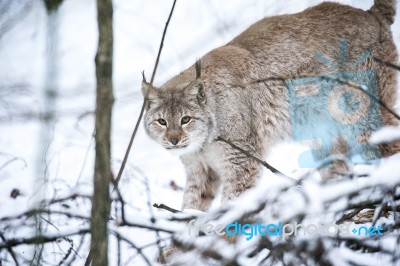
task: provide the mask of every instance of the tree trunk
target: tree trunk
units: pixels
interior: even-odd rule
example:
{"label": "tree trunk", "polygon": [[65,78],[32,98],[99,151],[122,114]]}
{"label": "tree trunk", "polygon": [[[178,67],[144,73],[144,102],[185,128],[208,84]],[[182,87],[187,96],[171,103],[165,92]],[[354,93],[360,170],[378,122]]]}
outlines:
{"label": "tree trunk", "polygon": [[112,0],[97,0],[98,24],[99,35],[98,48],[95,61],[96,65],[97,95],[96,99],[95,140],[96,145],[95,160],[94,187],[94,191],[91,216],[92,222],[91,230],[92,236],[90,257],[92,258],[92,264],[97,266],[108,265],[108,233],[107,226],[109,218],[110,207],[109,184],[113,177],[111,167],[111,124],[113,99],[112,74],[113,50],[113,26],[112,28],[113,15]]}
{"label": "tree trunk", "polygon": [[[59,14],[58,9],[62,2],[62,0],[44,0],[44,4],[47,12],[47,25],[46,48],[46,62],[45,83],[43,89],[43,100],[40,130],[36,160],[36,179],[34,183],[35,199],[34,199],[38,208],[43,208],[40,205],[46,195],[48,182],[47,159],[47,153],[53,139],[53,134],[56,119],[56,106],[58,90],[58,71],[59,73],[58,62],[59,32]],[[32,265],[41,265],[42,263],[43,244],[36,244],[33,253]],[[36,231],[36,235],[39,236],[43,234],[44,228],[47,224],[42,222],[42,218],[39,214],[35,215]]]}

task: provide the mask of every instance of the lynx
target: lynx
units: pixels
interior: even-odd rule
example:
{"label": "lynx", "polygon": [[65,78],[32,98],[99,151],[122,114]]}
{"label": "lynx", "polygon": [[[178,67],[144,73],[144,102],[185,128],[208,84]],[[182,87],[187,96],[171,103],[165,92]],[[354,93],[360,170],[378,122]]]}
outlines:
{"label": "lynx", "polygon": [[[363,80],[361,73],[374,73],[376,79],[378,98],[390,108],[394,107],[396,96],[396,71],[377,61],[374,57],[396,64],[397,60],[396,48],[391,35],[390,25],[394,22],[395,10],[395,0],[376,0],[371,9],[366,11],[335,3],[326,2],[296,14],[268,17],[255,23],[228,43],[207,53],[193,65],[158,88],[143,82],[142,87],[143,95],[148,98],[144,122],[146,131],[151,138],[173,153],[179,155],[185,167],[187,178],[182,208],[206,211],[215,197],[218,188],[222,186],[222,200],[226,201],[236,197],[255,184],[260,175],[261,165],[219,138],[225,139],[258,158],[263,158],[273,144],[292,138],[293,134],[291,116],[297,109],[291,109],[287,81],[299,77],[314,77],[332,73],[334,68],[342,73],[353,73],[352,79]],[[361,124],[363,135],[360,141],[366,141],[369,132],[384,125],[397,125],[396,119],[384,108],[377,105],[376,111],[380,113],[380,118],[366,116],[366,122]],[[351,126],[351,121],[366,114],[340,112],[338,105],[321,103],[316,99],[308,112],[317,114],[323,108],[343,115],[343,123]],[[341,90],[346,90],[358,97],[360,108],[366,102],[372,103],[374,99],[347,84],[337,84]],[[350,148],[339,140],[331,148],[340,154],[347,154]],[[301,128],[304,133],[320,132],[323,121],[316,121],[315,126]],[[399,150],[394,146],[379,146],[381,155],[386,156]],[[294,91],[300,95],[312,95],[315,88],[309,86],[304,90]],[[326,134],[336,136],[335,129],[328,126]],[[346,44],[343,50],[339,49],[339,43]],[[326,158],[331,151],[319,155]],[[299,113],[305,111],[299,107]]]}

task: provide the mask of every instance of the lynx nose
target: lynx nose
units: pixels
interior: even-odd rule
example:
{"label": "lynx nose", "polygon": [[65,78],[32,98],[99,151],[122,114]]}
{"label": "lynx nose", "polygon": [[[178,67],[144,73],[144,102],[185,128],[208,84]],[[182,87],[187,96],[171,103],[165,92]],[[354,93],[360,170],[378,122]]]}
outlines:
{"label": "lynx nose", "polygon": [[172,138],[170,141],[173,145],[177,145],[179,141],[180,140],[176,138]]}
{"label": "lynx nose", "polygon": [[175,146],[179,143],[182,138],[182,132],[181,132],[178,130],[169,130],[166,136],[170,143]]}

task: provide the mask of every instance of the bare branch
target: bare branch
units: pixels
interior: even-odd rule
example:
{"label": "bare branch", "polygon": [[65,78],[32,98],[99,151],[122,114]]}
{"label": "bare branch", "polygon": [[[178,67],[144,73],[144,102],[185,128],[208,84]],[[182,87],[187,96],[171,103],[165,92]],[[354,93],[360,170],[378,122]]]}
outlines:
{"label": "bare branch", "polygon": [[[129,143],[123,160],[115,182],[117,186],[118,185],[125,167],[131,148],[138,129],[144,113],[145,108],[147,101],[147,95],[146,95],[143,102],[140,113],[138,118],[133,132]],[[171,19],[175,6],[177,0],[174,0],[169,16],[165,25],[160,45],[158,52],[157,58],[154,66],[153,71],[150,82],[150,86],[152,86],[158,66],[159,61],[165,38],[169,23]]]}
{"label": "bare branch", "polygon": [[26,161],[24,159],[17,157],[13,157],[15,158],[10,159],[4,163],[0,166],[0,171],[2,170],[10,164],[17,161],[22,161],[24,165],[25,168],[27,165]]}
{"label": "bare branch", "polygon": [[69,241],[70,246],[62,259],[59,263],[58,265],[60,266],[64,265],[65,261],[66,261],[72,252],[73,250],[73,242],[70,238],[64,237],[64,241],[65,239],[68,243]]}
{"label": "bare branch", "polygon": [[[7,248],[6,246],[7,250],[10,254],[14,261],[16,266],[19,266],[19,263],[17,259],[16,255],[11,246],[7,246]],[[3,234],[4,233],[0,233],[0,237],[4,243],[5,241],[6,243],[6,240]]]}
{"label": "bare branch", "polygon": [[217,137],[216,141],[221,141],[226,143],[235,149],[246,155],[248,157],[256,161],[265,167],[272,172],[276,174],[279,174],[289,179],[297,182],[297,180],[287,176],[269,164],[267,162],[260,159],[246,151],[234,144],[232,142],[221,137]]}
{"label": "bare branch", "polygon": [[[366,94],[379,104],[390,113],[398,120],[400,121],[400,116],[383,102],[367,91],[365,90],[365,86],[363,86],[354,82],[349,81],[342,78],[336,77],[329,75],[295,75],[297,76],[275,77],[268,77],[260,79],[253,80],[248,82],[237,84],[231,84],[231,86],[235,86],[244,88],[249,85],[273,81],[279,81],[284,83],[288,80],[292,79],[311,78],[319,78],[336,81],[340,83],[348,85],[361,91]],[[387,66],[395,69],[400,71],[400,67],[389,62],[387,62],[376,57],[373,57],[373,59]]]}
{"label": "bare branch", "polygon": [[328,75],[319,76],[322,77],[320,78],[337,81],[340,83],[348,85],[361,91],[367,95],[382,106],[385,109],[390,113],[398,120],[400,121],[400,116],[383,102],[379,99],[378,99],[372,94],[366,90],[364,86],[358,84],[344,79],[342,78],[335,77]]}
{"label": "bare branch", "polygon": [[153,207],[160,209],[163,209],[173,213],[179,213],[180,211],[175,209],[163,204],[159,204],[155,203],[154,202]]}
{"label": "bare branch", "polygon": [[80,230],[60,235],[50,236],[36,236],[28,238],[16,238],[5,241],[2,243],[0,243],[0,249],[7,248],[7,249],[11,247],[17,246],[25,244],[29,245],[30,244],[42,244],[55,241],[61,238],[70,237],[70,236],[79,235],[90,233],[90,229],[82,229]]}
{"label": "bare branch", "polygon": [[122,226],[127,226],[141,228],[150,230],[154,231],[158,231],[172,234],[176,232],[170,229],[161,227],[154,225],[150,225],[143,223],[137,223],[126,221],[123,222],[119,225]]}
{"label": "bare branch", "polygon": [[400,71],[400,66],[394,64],[387,61],[385,61],[377,57],[373,57],[374,60],[382,64],[384,64],[384,65],[394,69],[398,71]]}
{"label": "bare branch", "polygon": [[[118,240],[121,240],[127,243],[137,251],[138,253],[143,259],[146,263],[146,264],[150,266],[152,265],[149,260],[142,251],[142,248],[141,248],[137,246],[131,241],[123,236],[117,232],[116,231],[112,231],[112,233],[116,236]],[[118,265],[120,265],[119,263]]]}

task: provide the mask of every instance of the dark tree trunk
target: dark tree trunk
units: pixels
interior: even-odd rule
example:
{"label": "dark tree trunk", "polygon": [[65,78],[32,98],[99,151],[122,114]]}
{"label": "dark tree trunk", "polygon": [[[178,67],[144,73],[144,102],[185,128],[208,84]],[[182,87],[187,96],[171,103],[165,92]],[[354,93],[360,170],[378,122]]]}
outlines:
{"label": "dark tree trunk", "polygon": [[113,13],[112,0],[97,0],[98,27],[99,35],[98,48],[95,61],[96,65],[97,93],[96,101],[95,138],[96,147],[95,158],[94,191],[91,218],[92,216],[92,229],[91,254],[92,264],[97,266],[108,265],[108,237],[107,226],[109,218],[110,207],[109,184],[113,177],[111,166],[111,124],[113,99],[112,73],[113,53],[113,29],[112,25],[113,17]]}

